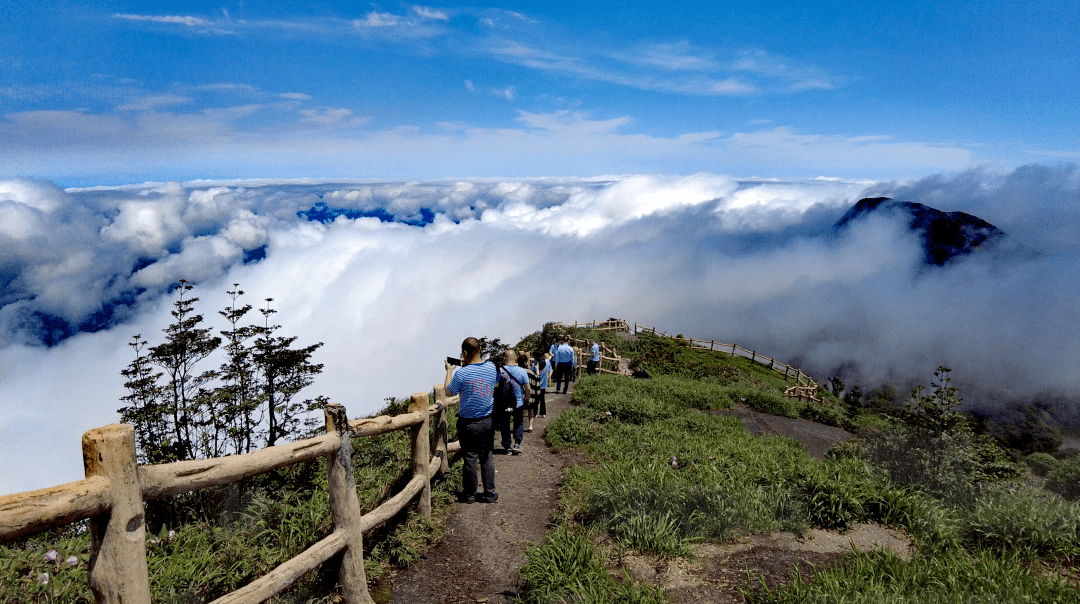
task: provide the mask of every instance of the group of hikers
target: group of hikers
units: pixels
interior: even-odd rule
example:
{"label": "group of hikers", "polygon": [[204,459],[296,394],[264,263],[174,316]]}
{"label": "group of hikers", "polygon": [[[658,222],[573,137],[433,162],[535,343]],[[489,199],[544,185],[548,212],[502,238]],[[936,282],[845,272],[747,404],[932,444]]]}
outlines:
{"label": "group of hikers", "polygon": [[[561,336],[546,353],[538,351],[531,356],[511,349],[504,352],[500,363],[483,359],[479,339],[472,337],[466,338],[461,344],[460,369],[454,359],[447,358],[445,386],[449,395],[460,395],[457,428],[463,458],[462,489],[457,497],[460,503],[493,503],[499,499],[494,484],[495,469],[492,455],[496,452],[493,441],[498,435],[502,449],[497,452],[512,455],[521,454],[524,432],[533,432],[533,417],[546,417],[546,391],[550,381],[555,382],[555,394],[566,394],[577,366],[577,352],[570,344],[569,336]],[[588,374],[597,373],[600,359],[599,345],[589,339]],[[484,490],[478,494],[478,486]]]}

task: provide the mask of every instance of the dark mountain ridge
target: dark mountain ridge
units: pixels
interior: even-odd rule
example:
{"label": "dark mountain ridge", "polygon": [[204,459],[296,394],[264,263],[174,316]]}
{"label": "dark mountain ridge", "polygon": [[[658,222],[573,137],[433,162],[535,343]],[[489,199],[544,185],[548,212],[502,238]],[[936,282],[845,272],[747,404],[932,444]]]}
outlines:
{"label": "dark mountain ridge", "polygon": [[835,235],[849,227],[851,223],[861,220],[872,214],[892,214],[905,217],[910,230],[919,234],[923,247],[925,265],[943,266],[958,257],[981,251],[996,249],[1007,236],[1005,232],[988,222],[976,216],[962,212],[946,212],[915,202],[894,200],[886,197],[863,198],[849,209],[832,227]]}

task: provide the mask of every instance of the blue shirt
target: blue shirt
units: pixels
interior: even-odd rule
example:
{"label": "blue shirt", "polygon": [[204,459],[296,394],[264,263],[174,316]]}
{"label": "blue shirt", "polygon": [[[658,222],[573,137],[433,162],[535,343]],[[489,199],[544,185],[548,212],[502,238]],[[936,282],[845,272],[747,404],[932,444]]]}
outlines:
{"label": "blue shirt", "polygon": [[503,369],[513,377],[510,381],[516,400],[516,408],[522,407],[523,403],[524,385],[528,384],[529,378],[527,370],[519,366],[507,366]]}
{"label": "blue shirt", "polygon": [[525,402],[525,386],[529,381],[529,371],[524,367],[506,365],[503,369],[513,377],[510,381],[510,386],[514,391],[514,398],[517,402],[514,408],[520,408]]}
{"label": "blue shirt", "polygon": [[591,353],[592,355],[590,361],[600,361],[600,348],[598,343],[594,343],[591,348]]}
{"label": "blue shirt", "polygon": [[480,363],[467,365],[457,370],[446,389],[450,395],[461,394],[458,414],[460,418],[471,419],[483,418],[493,413],[493,392],[498,379],[497,371],[493,362],[487,361]]}
{"label": "blue shirt", "polygon": [[548,388],[549,378],[551,371],[551,363],[545,358],[540,366],[536,361],[533,361],[532,366],[533,370],[540,376],[540,384],[539,388],[542,390],[546,390]]}
{"label": "blue shirt", "polygon": [[554,358],[552,359],[556,364],[567,363],[576,364],[576,360],[573,348],[566,344],[562,344],[557,349]]}

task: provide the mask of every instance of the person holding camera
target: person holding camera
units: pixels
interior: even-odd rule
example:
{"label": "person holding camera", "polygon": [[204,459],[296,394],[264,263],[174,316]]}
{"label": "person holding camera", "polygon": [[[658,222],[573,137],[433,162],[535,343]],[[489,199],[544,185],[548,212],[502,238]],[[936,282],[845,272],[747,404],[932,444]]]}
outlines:
{"label": "person holding camera", "polygon": [[[448,356],[445,366],[446,370],[445,387],[449,395],[460,395],[457,428],[463,458],[462,473],[462,487],[458,500],[463,503],[495,503],[499,496],[495,491],[495,472],[492,450],[494,431],[492,419],[495,387],[498,381],[498,372],[493,362],[482,360],[480,343],[476,337],[469,337],[462,342],[460,362]],[[476,495],[478,467],[484,493]],[[462,366],[455,373],[455,365]]]}

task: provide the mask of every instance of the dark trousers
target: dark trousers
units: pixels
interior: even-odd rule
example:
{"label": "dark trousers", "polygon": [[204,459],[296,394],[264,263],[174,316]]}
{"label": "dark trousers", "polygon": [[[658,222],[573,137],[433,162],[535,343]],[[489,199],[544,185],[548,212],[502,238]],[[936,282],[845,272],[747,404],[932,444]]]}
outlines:
{"label": "dark trousers", "polygon": [[560,393],[560,384],[562,384],[562,392],[567,393],[573,370],[572,363],[566,362],[557,364],[554,372],[555,374],[554,379],[556,383],[555,393]]}
{"label": "dark trousers", "polygon": [[495,492],[495,471],[492,453],[493,426],[492,416],[477,419],[457,418],[457,429],[463,457],[462,476],[462,497],[473,496],[477,490],[477,477],[478,469],[485,493]]}
{"label": "dark trousers", "polygon": [[508,451],[513,443],[521,443],[523,439],[524,429],[524,407],[516,408],[510,412],[505,412],[499,417],[498,426],[498,430],[500,433],[502,447]]}
{"label": "dark trousers", "polygon": [[546,389],[539,389],[537,392],[536,397],[537,415],[546,415],[546,402],[545,397],[546,393]]}
{"label": "dark trousers", "polygon": [[589,360],[587,363],[587,372],[589,375],[593,375],[597,373],[597,369],[599,362],[597,361]]}

